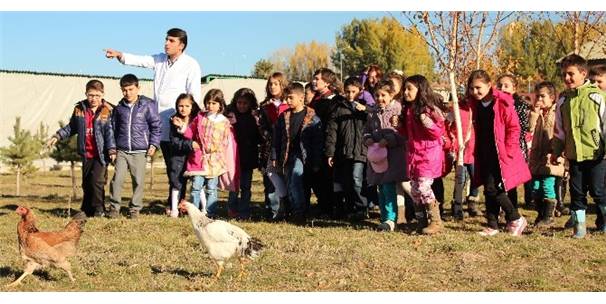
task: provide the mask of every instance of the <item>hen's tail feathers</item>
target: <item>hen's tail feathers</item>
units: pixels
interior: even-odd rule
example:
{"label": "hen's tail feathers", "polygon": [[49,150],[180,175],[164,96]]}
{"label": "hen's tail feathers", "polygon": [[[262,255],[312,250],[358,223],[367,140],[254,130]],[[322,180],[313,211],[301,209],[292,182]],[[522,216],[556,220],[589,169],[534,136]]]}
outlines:
{"label": "hen's tail feathers", "polygon": [[245,250],[245,255],[252,259],[257,257],[264,246],[264,245],[260,240],[253,237],[251,237]]}

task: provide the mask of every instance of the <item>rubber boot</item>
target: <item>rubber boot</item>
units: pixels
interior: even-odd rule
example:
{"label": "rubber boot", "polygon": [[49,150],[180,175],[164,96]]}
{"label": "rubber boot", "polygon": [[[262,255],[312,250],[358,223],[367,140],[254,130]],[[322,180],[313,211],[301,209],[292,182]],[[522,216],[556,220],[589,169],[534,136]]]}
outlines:
{"label": "rubber boot", "polygon": [[536,218],[534,222],[534,226],[538,226],[540,222],[544,219],[545,206],[545,202],[544,200],[540,200],[539,198],[535,196],[533,200],[534,200],[535,209],[537,212],[538,213]]}
{"label": "rubber boot", "polygon": [[428,226],[428,222],[426,210],[424,206],[419,204],[414,204],[415,212],[415,216],[417,224],[416,229],[417,233],[422,233],[423,229],[427,227]]}
{"label": "rubber boot", "polygon": [[554,212],[557,201],[554,199],[547,199],[547,198],[542,201],[543,209],[542,215],[543,215],[541,219],[536,225],[538,227],[547,227],[551,226],[554,222]]}
{"label": "rubber boot", "polygon": [[464,215],[462,203],[460,202],[453,201],[452,204],[452,211],[453,217],[455,221],[461,221],[464,219]]}
{"label": "rubber boot", "polygon": [[434,201],[429,204],[425,205],[426,210],[428,217],[430,221],[429,225],[426,228],[422,229],[422,233],[429,235],[435,234],[441,231],[443,227],[442,221],[439,212],[439,205]]}
{"label": "rubber boot", "polygon": [[571,218],[574,218],[574,231],[573,238],[580,239],[585,237],[586,233],[586,231],[585,210],[577,210],[572,212]]}

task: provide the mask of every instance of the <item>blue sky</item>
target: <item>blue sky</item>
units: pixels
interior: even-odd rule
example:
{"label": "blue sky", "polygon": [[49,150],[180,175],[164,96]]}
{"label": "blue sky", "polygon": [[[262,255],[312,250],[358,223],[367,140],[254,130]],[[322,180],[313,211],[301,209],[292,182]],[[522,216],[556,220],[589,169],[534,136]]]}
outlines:
{"label": "blue sky", "polygon": [[211,73],[248,75],[257,60],[267,57],[277,49],[286,47],[291,48],[297,43],[315,40],[333,45],[336,33],[354,18],[378,18],[389,15],[385,12],[0,12],[0,69],[116,76],[134,72],[141,77],[152,78],[151,70],[123,66],[116,61],[105,59],[102,49],[108,47],[137,54],[152,54],[162,52],[165,33],[169,28],[178,27],[187,30],[189,40],[186,52],[195,57],[201,65],[203,75]]}

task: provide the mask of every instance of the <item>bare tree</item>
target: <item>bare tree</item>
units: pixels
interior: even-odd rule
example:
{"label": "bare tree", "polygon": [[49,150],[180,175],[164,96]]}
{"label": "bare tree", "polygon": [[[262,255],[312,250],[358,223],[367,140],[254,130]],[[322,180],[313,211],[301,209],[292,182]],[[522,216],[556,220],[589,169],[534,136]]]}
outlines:
{"label": "bare tree", "polygon": [[[606,28],[605,24],[606,18],[606,12],[602,11],[566,11],[562,12],[539,12],[531,15],[531,18],[540,19],[555,19],[555,16],[563,21],[559,23],[550,22],[553,33],[558,40],[561,46],[567,53],[572,52],[575,54],[580,54],[582,45],[590,41],[594,41],[606,35]],[[587,50],[587,54],[591,52],[593,47],[598,46],[594,43],[591,48]]]}
{"label": "bare tree", "polygon": [[[410,28],[422,34],[424,39],[437,62],[443,77],[446,76],[450,84],[450,93],[453,105],[453,113],[457,132],[458,152],[455,172],[457,181],[464,180],[460,178],[465,173],[463,164],[464,146],[458,101],[457,88],[463,82],[470,69],[482,69],[483,57],[491,55],[497,34],[505,20],[516,14],[512,12],[508,13],[498,12],[494,13],[482,12],[459,12],[455,11],[447,12],[434,12],[420,11],[418,12],[402,12]],[[464,184],[457,182],[455,186],[455,198],[456,202],[462,202]],[[489,33],[486,37],[485,32]]]}

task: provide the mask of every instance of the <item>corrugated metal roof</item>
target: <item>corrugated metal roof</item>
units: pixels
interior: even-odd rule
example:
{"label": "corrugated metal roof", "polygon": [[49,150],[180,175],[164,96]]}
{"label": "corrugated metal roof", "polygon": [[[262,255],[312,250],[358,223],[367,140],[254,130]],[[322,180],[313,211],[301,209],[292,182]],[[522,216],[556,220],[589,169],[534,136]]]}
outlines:
{"label": "corrugated metal roof", "polygon": [[[579,55],[589,61],[592,60],[601,60],[606,59],[606,35],[605,35],[596,40],[591,41],[584,43],[581,47],[579,51]],[[563,56],[556,61],[556,63],[560,63],[565,56]],[[575,52],[569,52],[566,56],[573,54]]]}

